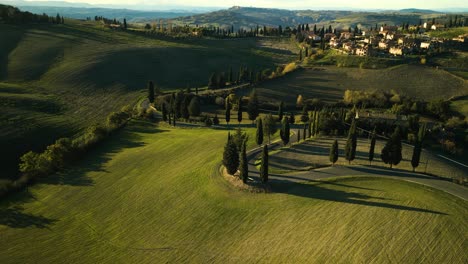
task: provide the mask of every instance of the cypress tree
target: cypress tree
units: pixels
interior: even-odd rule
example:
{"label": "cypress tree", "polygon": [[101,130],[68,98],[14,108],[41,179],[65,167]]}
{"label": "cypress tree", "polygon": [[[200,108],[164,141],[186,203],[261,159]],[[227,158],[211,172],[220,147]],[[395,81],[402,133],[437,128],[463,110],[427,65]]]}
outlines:
{"label": "cypress tree", "polygon": [[124,28],[126,31],[127,27],[127,22],[125,18],[124,19]]}
{"label": "cypress tree", "polygon": [[413,153],[411,163],[413,168],[413,172],[415,172],[415,169],[419,166],[421,153],[422,149],[422,142],[421,142],[418,140],[415,144],[413,151]]}
{"label": "cypress tree", "polygon": [[308,127],[308,137],[311,138],[312,136],[312,120],[309,120],[309,123],[307,129]]}
{"label": "cypress tree", "polygon": [[268,181],[268,161],[268,146],[266,145],[264,145],[262,155],[262,159],[260,171],[260,175],[262,183],[267,183]]}
{"label": "cypress tree", "polygon": [[255,88],[250,95],[249,101],[247,107],[247,111],[249,118],[249,120],[253,121],[258,117],[259,113],[259,103],[257,94]]}
{"label": "cypress tree", "polygon": [[299,53],[299,61],[302,61],[302,48]]}
{"label": "cypress tree", "polygon": [[401,128],[397,127],[394,132],[391,136],[382,150],[381,155],[382,161],[386,164],[390,164],[390,169],[394,165],[398,165],[402,159],[402,146],[400,133],[400,129]]}
{"label": "cypress tree", "polygon": [[216,113],[213,119],[213,124],[215,125],[219,125],[219,119],[217,115]]}
{"label": "cypress tree", "polygon": [[309,120],[308,112],[307,109],[307,105],[304,105],[301,117],[301,121],[305,123]]}
{"label": "cypress tree", "polygon": [[226,168],[228,173],[232,175],[234,175],[237,170],[239,166],[239,155],[236,144],[235,144],[230,136],[230,134],[228,134],[228,140],[225,146],[223,156],[223,164]]}
{"label": "cypress tree", "polygon": [[182,118],[184,118],[187,122],[190,116],[188,107],[190,103],[190,99],[188,95],[186,95],[182,101],[181,106],[181,114]]}
{"label": "cypress tree", "polygon": [[308,124],[304,124],[302,136],[303,136],[303,140],[305,141],[306,139],[307,125]]}
{"label": "cypress tree", "polygon": [[227,125],[229,125],[230,119],[230,113],[231,107],[229,98],[230,97],[226,98],[225,113],[225,118]]}
{"label": "cypress tree", "polygon": [[329,159],[332,164],[332,166],[337,162],[339,155],[338,146],[338,142],[336,139],[333,143],[331,148],[330,151]]}
{"label": "cypress tree", "polygon": [[278,119],[280,122],[283,118],[284,112],[283,114],[284,109],[284,105],[283,101],[281,101],[279,106],[278,113]]}
{"label": "cypress tree", "polygon": [[293,112],[290,113],[289,122],[290,124],[294,124],[295,122],[295,116]]}
{"label": "cypress tree", "polygon": [[299,143],[301,140],[301,134],[300,130],[297,130],[297,142]]}
{"label": "cypress tree", "polygon": [[376,128],[374,128],[372,135],[370,147],[369,154],[369,159],[370,165],[371,165],[374,158],[375,147],[376,141]]}
{"label": "cypress tree", "polygon": [[201,111],[200,107],[200,103],[198,97],[193,97],[190,102],[188,106],[188,111],[190,116],[195,117],[199,116]]}
{"label": "cypress tree", "polygon": [[282,140],[284,145],[286,145],[289,143],[290,137],[290,127],[289,123],[290,123],[287,117],[284,117],[282,121],[282,125],[280,133],[280,136]]}
{"label": "cypress tree", "polygon": [[349,131],[347,140],[345,148],[345,156],[347,161],[348,159],[349,165],[355,158],[357,144],[356,127],[356,122],[357,121],[353,120]]}
{"label": "cypress tree", "polygon": [[257,120],[256,141],[257,145],[262,145],[263,141],[263,134],[264,136],[262,120],[259,116],[257,119]]}
{"label": "cypress tree", "polygon": [[248,162],[246,152],[246,144],[247,138],[245,141],[244,139],[241,149],[240,163],[239,167],[240,173],[240,177],[244,183],[246,183],[248,179]]}
{"label": "cypress tree", "polygon": [[263,128],[264,135],[268,137],[268,144],[270,144],[271,136],[275,134],[277,130],[275,119],[274,119],[272,114],[271,113],[263,117],[263,124],[264,130]]}
{"label": "cypress tree", "polygon": [[168,119],[167,114],[166,104],[164,103],[163,103],[161,108],[163,121],[167,122]]}
{"label": "cypress tree", "polygon": [[238,106],[237,119],[239,124],[239,126],[242,121],[242,96],[241,96],[238,101]]}
{"label": "cypress tree", "polygon": [[214,73],[212,73],[209,79],[208,85],[208,89],[215,89],[216,87],[217,81],[216,74]]}
{"label": "cypress tree", "polygon": [[154,85],[152,81],[149,81],[148,84],[148,98],[150,103],[154,103],[155,96],[154,91]]}
{"label": "cypress tree", "polygon": [[418,139],[417,139],[413,150],[413,154],[411,162],[413,168],[413,172],[415,172],[415,169],[419,166],[422,149],[423,141],[425,134],[426,125],[424,124],[421,126],[420,126],[418,134]]}

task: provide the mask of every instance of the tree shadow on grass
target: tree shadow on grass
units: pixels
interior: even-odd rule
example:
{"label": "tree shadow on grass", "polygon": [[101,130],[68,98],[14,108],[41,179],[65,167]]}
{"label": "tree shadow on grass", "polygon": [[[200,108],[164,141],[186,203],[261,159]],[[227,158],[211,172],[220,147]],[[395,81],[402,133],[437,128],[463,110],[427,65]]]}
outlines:
{"label": "tree shadow on grass", "polygon": [[7,226],[13,228],[22,228],[31,227],[42,228],[46,228],[50,225],[54,224],[57,220],[47,218],[43,216],[34,215],[29,213],[25,213],[23,208],[17,204],[23,204],[37,199],[27,190],[21,192],[14,194],[1,201],[0,206],[0,226],[2,225]]}
{"label": "tree shadow on grass", "polygon": [[376,175],[384,176],[401,177],[405,177],[421,179],[442,180],[449,181],[451,180],[437,177],[430,176],[412,172],[407,170],[393,168],[391,169],[387,167],[379,166],[370,166],[364,165],[366,166],[349,166],[348,168],[357,172],[362,173]]}
{"label": "tree shadow on grass", "polygon": [[426,209],[407,206],[393,204],[382,202],[389,199],[371,196],[361,193],[344,191],[325,188],[321,182],[317,184],[310,184],[294,182],[283,180],[274,179],[270,180],[271,191],[302,197],[328,201],[367,206],[385,208],[399,210],[436,214],[441,215],[448,215],[445,213]]}
{"label": "tree shadow on grass", "polygon": [[112,159],[114,155],[126,149],[141,147],[145,145],[140,134],[159,133],[168,131],[159,129],[149,122],[145,121],[137,120],[132,122],[127,127],[114,133],[93,149],[88,153],[86,153],[84,158],[72,165],[68,169],[47,178],[41,179],[39,183],[45,184],[60,185],[83,186],[94,186],[94,180],[88,176],[90,172],[100,172],[109,173],[104,166],[107,163]]}
{"label": "tree shadow on grass", "polygon": [[11,208],[0,208],[0,225],[4,225],[13,228],[19,228],[34,227],[43,229],[48,227],[49,225],[54,224],[57,220],[47,218],[43,216],[33,215],[34,214],[25,213],[21,207],[15,207]]}

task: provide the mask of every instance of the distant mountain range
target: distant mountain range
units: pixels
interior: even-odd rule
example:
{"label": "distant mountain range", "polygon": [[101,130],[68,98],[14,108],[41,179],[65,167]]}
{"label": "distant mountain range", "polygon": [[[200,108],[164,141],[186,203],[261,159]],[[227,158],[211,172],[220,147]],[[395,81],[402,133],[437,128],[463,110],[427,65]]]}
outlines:
{"label": "distant mountain range", "polygon": [[[16,6],[22,10],[34,13],[54,15],[58,13],[63,16],[78,19],[83,19],[87,17],[102,16],[121,20],[125,18],[132,23],[145,23],[160,19],[170,19],[174,24],[209,25],[222,27],[249,28],[259,26],[294,26],[300,24],[317,24],[317,26],[331,26],[341,28],[353,27],[357,25],[363,28],[368,28],[377,24],[400,25],[404,23],[416,24],[421,20],[443,17],[445,13],[438,11],[412,8],[399,10],[316,10],[294,10],[267,8],[241,7],[232,7],[228,9],[222,9],[214,7],[208,8],[202,8],[171,6],[156,6],[146,5],[142,6],[126,5],[93,5],[85,3],[72,3],[61,1],[44,1],[0,0],[0,3]],[[468,10],[455,9],[460,14]]]}

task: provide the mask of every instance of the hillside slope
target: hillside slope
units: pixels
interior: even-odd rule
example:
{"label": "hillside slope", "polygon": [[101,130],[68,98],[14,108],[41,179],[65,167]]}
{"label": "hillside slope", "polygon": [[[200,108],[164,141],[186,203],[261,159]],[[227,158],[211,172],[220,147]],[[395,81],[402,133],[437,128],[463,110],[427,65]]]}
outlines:
{"label": "hillside slope", "polygon": [[[412,183],[380,178],[356,178],[317,182],[288,184],[279,182],[271,183],[275,193],[258,194],[239,191],[230,186],[217,172],[228,131],[205,129],[175,129],[136,121],[101,146],[76,167],[31,188],[15,197],[20,202],[0,204],[0,263],[54,262],[105,263],[164,263],[168,262],[257,263],[288,262],[299,263],[322,262],[345,263],[368,262],[385,263],[393,261],[400,263],[426,262],[431,263],[464,263],[468,256],[465,248],[467,228],[467,202],[448,194]],[[249,132],[253,137],[255,130],[250,128]]]}
{"label": "hillside slope", "polygon": [[241,65],[256,69],[275,68],[277,64],[289,61],[294,53],[262,47],[261,40],[246,39],[238,40],[205,40],[181,41],[156,39],[130,32],[114,31],[104,28],[97,23],[68,20],[65,25],[24,25],[20,26],[0,24],[0,118],[2,126],[0,130],[0,165],[3,169],[0,178],[15,177],[19,155],[29,150],[40,150],[60,136],[68,136],[95,122],[102,122],[110,112],[135,103],[139,96],[145,96],[145,87],[148,80],[153,80],[158,87],[171,90],[207,86],[209,74],[216,71],[227,71],[231,66],[235,73]]}

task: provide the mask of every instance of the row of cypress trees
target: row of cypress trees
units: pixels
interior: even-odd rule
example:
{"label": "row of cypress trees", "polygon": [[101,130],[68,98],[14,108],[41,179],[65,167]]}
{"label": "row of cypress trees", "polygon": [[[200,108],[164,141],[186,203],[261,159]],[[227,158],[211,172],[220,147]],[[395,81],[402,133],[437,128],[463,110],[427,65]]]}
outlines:
{"label": "row of cypress trees", "polygon": [[[390,168],[400,163],[402,159],[402,149],[401,132],[399,127],[396,127],[393,133],[387,141],[381,152],[381,158],[384,163],[390,165]],[[356,122],[357,121],[353,120],[348,135],[347,141],[345,147],[345,157],[349,164],[355,159],[357,145]],[[419,166],[422,149],[422,143],[425,136],[426,124],[420,127],[417,140],[414,147],[411,163],[414,171]],[[335,139],[330,149],[329,159],[332,164],[335,164],[339,157],[338,148],[338,141]],[[372,133],[369,152],[369,161],[371,165],[375,155],[376,135],[375,127]]]}

